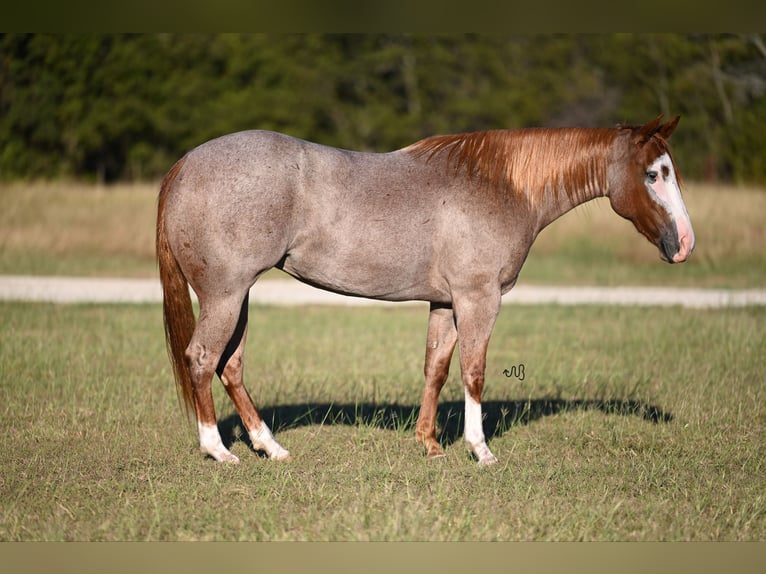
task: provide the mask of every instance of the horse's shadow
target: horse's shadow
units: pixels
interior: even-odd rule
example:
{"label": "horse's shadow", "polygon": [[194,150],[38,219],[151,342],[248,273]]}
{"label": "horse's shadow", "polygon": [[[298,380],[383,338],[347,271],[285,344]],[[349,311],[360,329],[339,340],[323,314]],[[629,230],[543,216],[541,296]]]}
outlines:
{"label": "horse's shadow", "polygon": [[[261,408],[260,414],[273,430],[278,431],[310,425],[361,425],[390,430],[414,430],[420,406],[407,405],[362,403],[356,404],[321,403],[304,403]],[[598,410],[604,413],[626,416],[636,416],[654,424],[671,422],[674,416],[658,407],[635,400],[616,400],[543,398],[538,399],[511,401],[490,401],[482,402],[484,417],[483,427],[487,441],[501,435],[514,426],[526,425],[544,417],[576,410]],[[454,443],[462,436],[464,404],[461,400],[439,403],[437,419],[437,428],[441,429],[438,437],[440,443],[445,447]],[[217,423],[227,449],[235,442],[241,441],[253,448],[238,414],[232,414]]]}

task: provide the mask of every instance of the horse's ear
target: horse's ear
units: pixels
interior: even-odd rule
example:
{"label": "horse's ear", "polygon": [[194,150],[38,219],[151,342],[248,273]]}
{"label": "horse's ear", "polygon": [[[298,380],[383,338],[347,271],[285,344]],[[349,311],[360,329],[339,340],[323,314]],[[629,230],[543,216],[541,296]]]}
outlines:
{"label": "horse's ear", "polygon": [[634,128],[633,137],[637,144],[643,145],[649,141],[653,135],[657,132],[660,127],[660,123],[662,119],[662,115],[660,113],[656,118],[641,126]]}
{"label": "horse's ear", "polygon": [[664,139],[668,139],[675,129],[678,124],[680,119],[680,115],[677,115],[674,119],[661,125],[657,130],[657,133]]}

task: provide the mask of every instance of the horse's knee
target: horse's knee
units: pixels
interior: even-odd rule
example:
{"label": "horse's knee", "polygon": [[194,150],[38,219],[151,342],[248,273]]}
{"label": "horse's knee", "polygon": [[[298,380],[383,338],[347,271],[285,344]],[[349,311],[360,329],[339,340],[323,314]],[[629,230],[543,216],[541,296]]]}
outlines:
{"label": "horse's knee", "polygon": [[480,404],[484,386],[484,370],[480,372],[469,372],[464,375],[463,380],[466,391],[474,401]]}

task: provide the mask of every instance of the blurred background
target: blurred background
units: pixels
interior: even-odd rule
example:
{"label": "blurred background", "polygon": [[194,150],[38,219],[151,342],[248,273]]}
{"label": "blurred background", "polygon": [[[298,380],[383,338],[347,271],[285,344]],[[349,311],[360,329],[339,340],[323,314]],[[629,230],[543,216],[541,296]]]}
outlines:
{"label": "blurred background", "polygon": [[644,123],[660,114],[683,117],[670,142],[685,182],[684,196],[697,235],[697,250],[684,266],[661,265],[656,248],[637,235],[631,224],[614,215],[605,198],[592,201],[557,221],[537,238],[519,281],[546,284],[661,285],[738,288],[766,286],[766,34],[563,34],[512,35],[354,34],[4,34],[0,36],[0,252],[0,274],[156,277],[154,241],[158,180],[180,156],[206,140],[231,132],[254,128],[276,130],[321,143],[355,150],[390,151],[437,133],[535,126],[607,126]]}
{"label": "blurred background", "polygon": [[762,34],[386,35],[155,34],[124,35],[70,34],[4,34],[0,36],[0,176],[1,180],[68,178],[105,183],[156,179],[189,148],[224,133],[252,128],[271,129],[330,145],[361,150],[389,151],[435,133],[535,126],[609,126],[619,123],[643,123],[659,114],[684,116],[673,142],[676,158],[686,179],[766,184],[766,46]]}

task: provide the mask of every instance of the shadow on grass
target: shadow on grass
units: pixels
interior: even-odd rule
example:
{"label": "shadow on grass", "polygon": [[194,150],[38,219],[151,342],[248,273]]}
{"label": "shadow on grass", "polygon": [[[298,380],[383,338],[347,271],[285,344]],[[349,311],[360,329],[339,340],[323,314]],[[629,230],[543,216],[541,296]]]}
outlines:
{"label": "shadow on grass", "polygon": [[[260,409],[261,416],[275,432],[310,425],[335,425],[368,426],[384,429],[414,432],[420,406],[406,406],[395,404],[378,404],[364,403],[356,404],[305,403]],[[577,410],[598,410],[604,413],[626,416],[636,416],[655,424],[671,422],[673,416],[657,407],[633,400],[584,400],[537,399],[524,401],[490,401],[482,402],[484,417],[483,427],[488,441],[516,426],[529,424],[544,417]],[[449,401],[438,404],[437,429],[441,429],[438,439],[442,445],[449,446],[462,437],[464,405],[463,401]],[[218,422],[219,430],[227,448],[237,441],[241,441],[252,447],[239,415],[233,414]]]}

